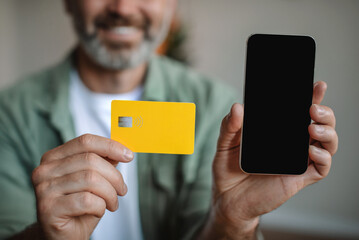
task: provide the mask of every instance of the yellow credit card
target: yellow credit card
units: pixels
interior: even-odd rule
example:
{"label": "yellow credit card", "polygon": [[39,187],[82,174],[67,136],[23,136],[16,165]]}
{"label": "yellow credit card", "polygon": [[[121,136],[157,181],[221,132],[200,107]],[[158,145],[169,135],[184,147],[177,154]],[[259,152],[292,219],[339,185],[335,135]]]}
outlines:
{"label": "yellow credit card", "polygon": [[142,101],[131,101],[113,100],[111,107],[111,139],[118,141],[131,150],[135,152],[175,154],[192,154],[194,150],[195,128],[195,109],[196,107],[194,103],[164,102]]}

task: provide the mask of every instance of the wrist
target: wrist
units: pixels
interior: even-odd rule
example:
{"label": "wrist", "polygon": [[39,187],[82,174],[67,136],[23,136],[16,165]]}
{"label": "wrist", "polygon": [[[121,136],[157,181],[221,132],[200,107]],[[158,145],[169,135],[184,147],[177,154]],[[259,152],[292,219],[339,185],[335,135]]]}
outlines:
{"label": "wrist", "polygon": [[250,219],[242,219],[239,217],[235,219],[231,219],[226,216],[219,210],[213,209],[210,214],[213,227],[217,228],[217,230],[222,232],[226,239],[253,239],[253,235],[254,237],[259,223],[259,217],[255,217]]}
{"label": "wrist", "polygon": [[256,218],[246,220],[238,219],[234,221],[229,219],[225,216],[219,211],[218,211],[212,207],[210,212],[206,223],[203,229],[199,239],[215,239],[238,240],[249,240],[256,239],[256,232],[259,222],[259,217],[254,217]]}

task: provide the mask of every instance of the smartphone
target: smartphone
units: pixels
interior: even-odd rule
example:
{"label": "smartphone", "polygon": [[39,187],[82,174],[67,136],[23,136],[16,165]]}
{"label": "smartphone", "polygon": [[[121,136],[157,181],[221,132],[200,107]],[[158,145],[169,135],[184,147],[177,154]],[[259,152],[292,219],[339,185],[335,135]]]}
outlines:
{"label": "smartphone", "polygon": [[244,115],[241,140],[240,159],[240,165],[242,170],[247,173],[260,174],[271,174],[300,175],[306,171],[308,164],[309,136],[308,127],[311,121],[309,110],[312,104],[313,86],[316,44],[313,38],[309,36],[284,35],[256,34],[249,37],[247,44],[247,50],[244,95]]}

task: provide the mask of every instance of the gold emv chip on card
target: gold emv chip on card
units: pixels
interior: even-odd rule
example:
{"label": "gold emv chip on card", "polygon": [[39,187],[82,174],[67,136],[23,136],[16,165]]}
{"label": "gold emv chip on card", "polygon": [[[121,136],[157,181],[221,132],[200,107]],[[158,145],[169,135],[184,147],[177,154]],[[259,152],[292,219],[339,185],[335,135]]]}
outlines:
{"label": "gold emv chip on card", "polygon": [[142,101],[131,101],[113,100],[111,106],[111,139],[116,140],[134,152],[173,154],[192,154],[194,150],[195,128],[195,115],[196,107],[194,103],[164,102]]}

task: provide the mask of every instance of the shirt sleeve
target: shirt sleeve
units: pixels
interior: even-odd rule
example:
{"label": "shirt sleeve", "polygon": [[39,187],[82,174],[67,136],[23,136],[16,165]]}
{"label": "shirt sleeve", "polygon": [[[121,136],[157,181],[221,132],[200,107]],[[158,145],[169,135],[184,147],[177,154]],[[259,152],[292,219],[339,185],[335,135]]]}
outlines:
{"label": "shirt sleeve", "polygon": [[15,142],[11,139],[10,134],[5,130],[10,128],[4,125],[6,124],[0,122],[0,203],[0,239],[5,239],[17,233],[36,221],[36,203],[31,182],[31,173],[25,163],[20,156],[25,151],[21,148],[21,143],[16,147]]}

